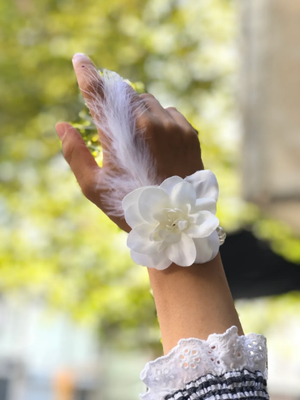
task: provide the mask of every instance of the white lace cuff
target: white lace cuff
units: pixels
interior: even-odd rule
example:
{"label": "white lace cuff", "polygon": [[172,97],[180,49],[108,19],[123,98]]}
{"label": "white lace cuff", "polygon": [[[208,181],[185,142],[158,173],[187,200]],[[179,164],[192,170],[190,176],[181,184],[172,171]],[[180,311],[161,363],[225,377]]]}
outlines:
{"label": "white lace cuff", "polygon": [[229,399],[253,397],[264,399],[269,398],[266,390],[267,368],[267,357],[266,340],[264,336],[252,333],[245,336],[238,336],[238,328],[233,326],[222,334],[211,334],[206,341],[193,338],[180,340],[176,346],[168,354],[146,364],[145,368],[141,373],[141,379],[148,387],[148,392],[140,396],[142,400],[182,399],[197,399],[216,398]]}

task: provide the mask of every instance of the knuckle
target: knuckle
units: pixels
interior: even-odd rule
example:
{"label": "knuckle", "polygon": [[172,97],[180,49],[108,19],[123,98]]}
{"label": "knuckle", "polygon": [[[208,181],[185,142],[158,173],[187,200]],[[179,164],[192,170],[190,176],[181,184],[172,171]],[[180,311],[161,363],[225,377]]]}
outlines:
{"label": "knuckle", "polygon": [[149,93],[144,93],[140,95],[140,99],[141,98],[144,100],[152,100],[156,98],[151,94]]}
{"label": "knuckle", "polygon": [[137,128],[145,129],[148,130],[148,129],[152,130],[156,130],[159,126],[160,125],[159,120],[149,113],[143,113],[137,120]]}
{"label": "knuckle", "polygon": [[158,104],[158,101],[152,94],[146,93],[139,96],[141,101],[143,102],[147,109],[147,104],[150,108],[151,109],[157,102]]}
{"label": "knuckle", "polygon": [[178,112],[177,108],[176,108],[172,106],[171,107],[167,107],[166,110],[168,111],[172,111],[170,112],[174,111]]}
{"label": "knuckle", "polygon": [[193,145],[199,145],[199,139],[197,134],[195,130],[193,129],[187,129],[185,133],[185,137],[187,141]]}
{"label": "knuckle", "polygon": [[165,118],[163,122],[164,129],[168,132],[175,133],[179,134],[181,130],[180,128],[176,122],[170,118]]}
{"label": "knuckle", "polygon": [[138,116],[138,118],[136,120],[136,127],[138,130],[142,129],[142,130],[146,128],[148,126],[149,122],[149,117],[147,113],[143,113],[142,115]]}
{"label": "knuckle", "polygon": [[189,131],[189,136],[191,136],[192,140],[193,140],[198,143],[200,142],[198,134],[198,131],[193,128],[192,127]]}
{"label": "knuckle", "polygon": [[198,132],[191,126],[187,126],[185,129],[185,131],[186,135],[192,137],[192,138],[196,138],[198,141]]}

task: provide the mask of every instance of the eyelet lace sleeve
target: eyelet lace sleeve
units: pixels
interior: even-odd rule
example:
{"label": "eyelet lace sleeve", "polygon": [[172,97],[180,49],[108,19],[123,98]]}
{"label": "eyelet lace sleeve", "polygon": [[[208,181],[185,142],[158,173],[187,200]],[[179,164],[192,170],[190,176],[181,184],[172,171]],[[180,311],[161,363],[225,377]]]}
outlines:
{"label": "eyelet lace sleeve", "polygon": [[245,336],[238,336],[238,328],[233,326],[222,334],[211,334],[206,341],[193,338],[181,339],[175,347],[168,354],[146,364],[145,368],[141,373],[141,379],[148,386],[148,391],[140,396],[142,400],[203,400],[249,398],[258,400],[269,398],[266,390],[267,368],[267,359],[266,340],[264,336],[252,333]]}

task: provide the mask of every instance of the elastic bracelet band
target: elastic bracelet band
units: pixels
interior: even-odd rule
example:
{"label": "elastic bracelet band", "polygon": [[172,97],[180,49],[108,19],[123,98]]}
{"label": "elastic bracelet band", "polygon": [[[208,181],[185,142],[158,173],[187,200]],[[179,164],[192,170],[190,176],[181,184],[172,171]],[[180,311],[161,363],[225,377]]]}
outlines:
{"label": "elastic bracelet band", "polygon": [[210,170],[201,170],[183,179],[177,176],[169,177],[158,186],[147,186],[138,188],[124,197],[122,205],[126,222],[132,229],[128,235],[127,244],[131,251],[132,260],[138,264],[160,270],[166,269],[173,263],[184,267],[207,262],[216,257],[220,245],[224,242],[226,235],[223,229],[219,227],[219,221],[215,214],[219,191],[216,177]]}

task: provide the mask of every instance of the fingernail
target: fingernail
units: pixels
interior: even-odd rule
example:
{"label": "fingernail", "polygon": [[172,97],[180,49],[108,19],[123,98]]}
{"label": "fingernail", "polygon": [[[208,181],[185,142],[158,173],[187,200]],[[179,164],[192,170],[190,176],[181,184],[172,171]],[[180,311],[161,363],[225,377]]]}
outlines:
{"label": "fingernail", "polygon": [[83,53],[77,53],[73,56],[72,60],[73,62],[77,61],[81,58],[85,57],[85,54]]}
{"label": "fingernail", "polygon": [[66,129],[64,123],[58,123],[56,126],[56,130],[58,135],[60,139],[61,140],[62,140],[66,132]]}

